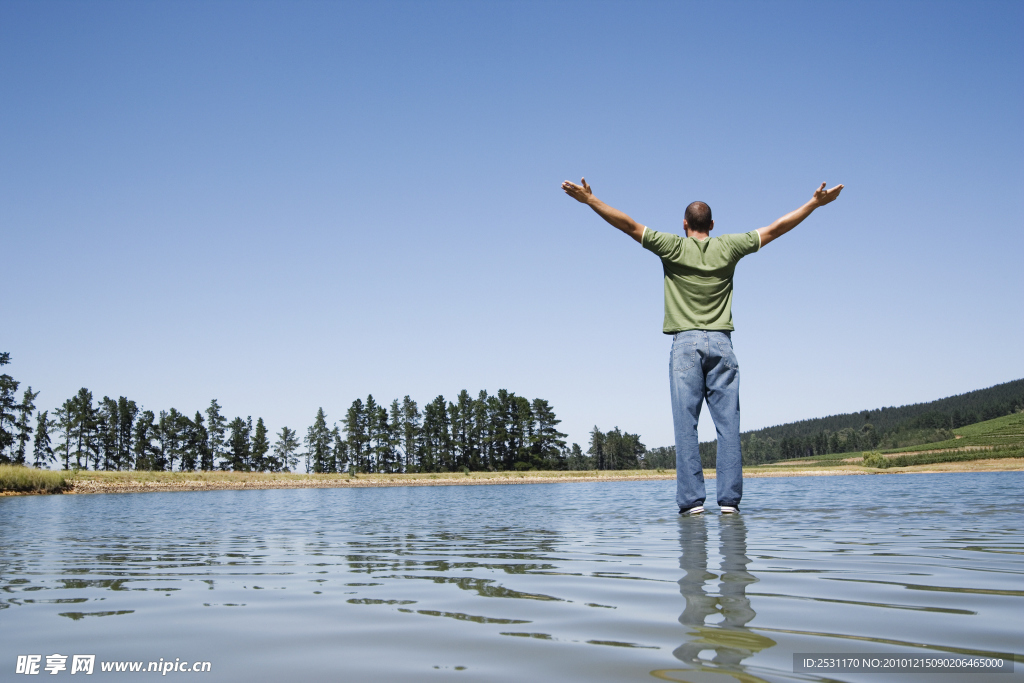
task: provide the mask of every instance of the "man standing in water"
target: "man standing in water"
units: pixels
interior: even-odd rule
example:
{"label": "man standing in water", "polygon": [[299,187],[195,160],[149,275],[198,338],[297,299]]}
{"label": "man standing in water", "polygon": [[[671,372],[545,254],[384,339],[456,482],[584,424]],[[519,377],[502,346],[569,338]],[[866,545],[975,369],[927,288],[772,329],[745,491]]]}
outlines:
{"label": "man standing in water", "polygon": [[700,514],[704,512],[705,486],[698,445],[697,426],[702,403],[706,400],[717,430],[716,494],[722,513],[738,513],[742,492],[742,467],[739,420],[739,370],[731,339],[733,327],[731,308],[735,263],[797,226],[817,208],[836,200],[844,185],[826,190],[823,182],[809,202],[766,226],[747,233],[709,237],[714,226],[710,206],[697,200],[686,207],[683,224],[686,237],[654,231],[599,200],[583,178],[580,186],[565,180],[561,188],[571,197],[591,207],[598,215],[660,257],[664,272],[665,314],[663,332],[674,336],[670,359],[670,386],[676,450],[677,500],[681,514]]}

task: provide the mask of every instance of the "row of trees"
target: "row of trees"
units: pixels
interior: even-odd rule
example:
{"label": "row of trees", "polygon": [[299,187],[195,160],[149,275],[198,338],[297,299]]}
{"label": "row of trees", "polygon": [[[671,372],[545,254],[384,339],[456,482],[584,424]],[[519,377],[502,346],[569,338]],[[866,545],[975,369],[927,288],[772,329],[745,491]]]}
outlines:
{"label": "row of trees", "polygon": [[560,423],[548,401],[540,399],[529,400],[502,389],[492,396],[481,390],[475,399],[464,389],[453,402],[440,395],[421,409],[409,396],[392,401],[389,408],[378,403],[372,396],[354,401],[339,424],[329,427],[322,408],[305,436],[307,469],[314,472],[424,472],[532,469],[565,469],[570,451],[556,425]]}
{"label": "row of trees", "polygon": [[589,460],[584,462],[585,466],[577,469],[594,469],[607,470],[638,469],[645,468],[647,451],[645,445],[640,442],[638,435],[621,432],[619,428],[603,433],[595,425],[590,435],[590,446],[587,453]]}
{"label": "row of trees", "polygon": [[[18,400],[19,383],[6,373],[0,376],[0,462],[46,467],[55,462],[64,468],[171,470],[205,470],[341,472],[421,472],[538,469],[673,469],[676,461],[673,447],[647,449],[636,434],[593,428],[586,453],[577,444],[567,445],[552,406],[544,399],[529,400],[502,389],[492,396],[483,390],[474,398],[464,389],[453,402],[439,396],[421,408],[408,396],[384,406],[371,397],[355,400],[340,421],[330,424],[322,407],[303,436],[284,426],[273,440],[262,418],[238,417],[228,421],[216,400],[190,417],[173,408],[155,413],[124,397],[95,400],[85,387],[52,412],[35,410],[39,393],[28,387]],[[951,437],[950,429],[1024,409],[1024,379],[924,404],[827,417],[761,429],[741,435],[744,464],[759,464],[783,459],[927,443]],[[703,466],[715,467],[716,442],[699,444]],[[10,353],[0,353],[0,366],[10,363]]]}
{"label": "row of trees", "polygon": [[[272,436],[262,418],[238,417],[228,420],[217,401],[191,416],[174,408],[154,412],[125,397],[97,399],[84,387],[53,411],[36,411],[35,401],[39,394],[29,387],[17,401],[18,382],[6,374],[0,376],[0,462],[47,467],[54,463],[65,469],[125,470],[200,470],[342,472],[381,473],[549,469],[631,469],[645,466],[646,448],[635,434],[624,433],[617,428],[606,433],[595,427],[586,454],[578,444],[567,445],[552,406],[544,399],[529,400],[503,389],[492,395],[482,390],[474,397],[464,390],[451,402],[440,396],[422,407],[408,396],[384,406],[371,396],[353,402],[341,419],[331,424],[321,407],[303,436],[286,426]],[[0,365],[9,364],[10,354],[2,353]]]}

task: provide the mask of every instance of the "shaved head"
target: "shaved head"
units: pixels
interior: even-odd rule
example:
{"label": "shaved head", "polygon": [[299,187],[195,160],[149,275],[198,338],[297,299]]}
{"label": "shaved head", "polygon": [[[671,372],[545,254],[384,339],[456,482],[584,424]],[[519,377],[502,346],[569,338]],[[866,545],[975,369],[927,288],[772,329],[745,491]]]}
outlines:
{"label": "shaved head", "polygon": [[710,207],[705,203],[701,201],[696,201],[689,204],[685,211],[684,218],[691,230],[702,232],[709,232],[712,222],[712,213]]}

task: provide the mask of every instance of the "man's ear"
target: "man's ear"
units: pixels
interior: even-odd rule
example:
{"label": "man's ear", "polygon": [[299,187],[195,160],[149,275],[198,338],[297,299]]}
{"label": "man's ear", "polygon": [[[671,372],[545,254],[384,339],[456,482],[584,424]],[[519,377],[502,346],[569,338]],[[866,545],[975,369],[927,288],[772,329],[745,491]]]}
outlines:
{"label": "man's ear", "polygon": [[683,222],[684,234],[688,234],[689,230],[690,230],[689,226],[688,221],[684,218]]}
{"label": "man's ear", "polygon": [[708,233],[709,232],[714,228],[714,220],[712,220],[708,229]]}

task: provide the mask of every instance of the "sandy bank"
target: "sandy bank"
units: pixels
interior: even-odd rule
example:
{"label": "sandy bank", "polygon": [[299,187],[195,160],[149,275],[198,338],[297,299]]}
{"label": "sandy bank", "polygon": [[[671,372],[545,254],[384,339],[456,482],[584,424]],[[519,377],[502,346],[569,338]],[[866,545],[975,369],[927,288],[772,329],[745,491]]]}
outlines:
{"label": "sandy bank", "polygon": [[[549,472],[445,474],[389,474],[356,476],[241,473],[196,473],[92,472],[80,474],[68,494],[231,490],[386,487],[403,486],[505,485],[580,482],[596,482],[670,480],[675,478],[674,471]],[[780,469],[750,468],[743,470],[746,478],[829,476],[997,471],[1024,471],[1024,457],[963,462],[942,463],[878,470],[855,466]],[[705,477],[712,480],[715,476],[714,470],[705,470]]]}

